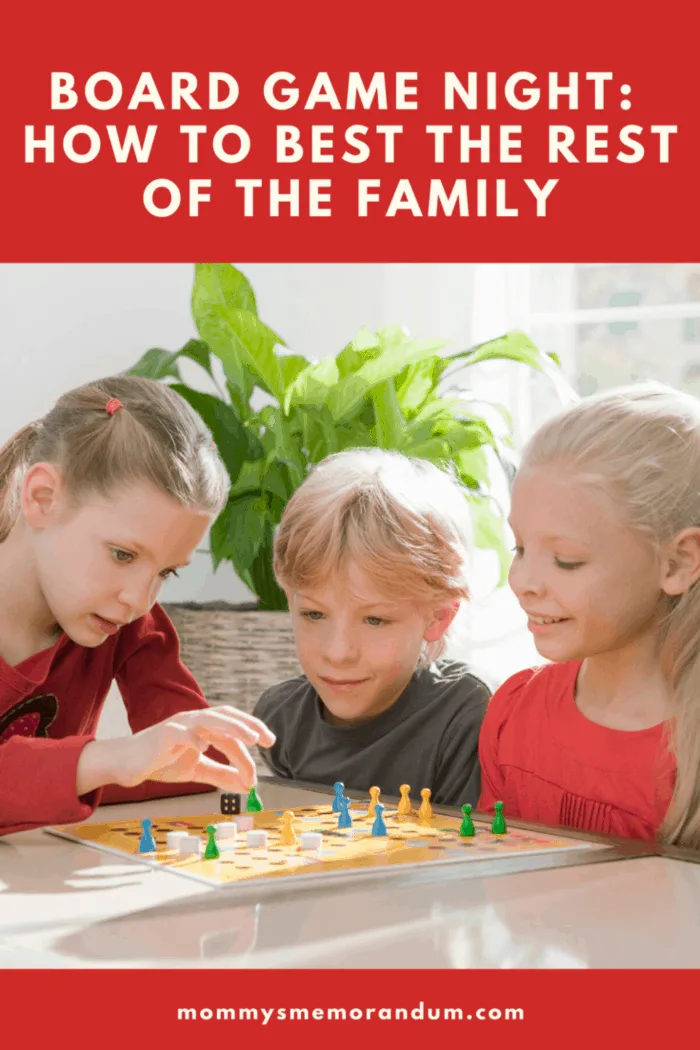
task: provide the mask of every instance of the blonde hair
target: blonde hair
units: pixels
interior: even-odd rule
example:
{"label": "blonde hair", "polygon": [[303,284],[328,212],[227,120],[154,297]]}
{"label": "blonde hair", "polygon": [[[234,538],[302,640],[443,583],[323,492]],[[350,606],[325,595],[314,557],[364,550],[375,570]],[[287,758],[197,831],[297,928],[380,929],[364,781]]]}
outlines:
{"label": "blonde hair", "polygon": [[[691,396],[658,383],[645,383],[590,397],[570,407],[540,427],[525,450],[521,468],[560,463],[580,481],[604,488],[620,509],[631,529],[647,538],[655,551],[684,528],[700,525],[700,403]],[[671,803],[659,834],[668,843],[700,848],[700,587],[696,582],[683,595],[660,598],[660,662],[672,694],[672,720],[667,727],[668,744],[676,760],[676,779]]]}
{"label": "blonde hair", "polygon": [[[186,506],[196,507],[208,513],[218,514],[227,497],[229,481],[221,460],[200,418],[178,393],[158,381],[132,376],[115,376],[86,384],[63,395],[45,417],[22,428],[0,450],[0,543],[7,538],[19,515],[22,480],[29,466],[39,462],[51,462],[60,468],[69,495],[77,499],[87,493],[110,494],[119,484],[146,481]],[[105,410],[108,402],[115,397],[123,406],[111,415]]]}
{"label": "blonde hair", "polygon": [[[468,573],[471,542],[471,521],[466,492],[456,478],[427,461],[376,448],[358,448],[331,455],[318,464],[288,502],[274,538],[274,572],[281,587],[287,592],[317,585],[342,568],[347,558],[356,561],[371,577],[381,591],[422,604],[469,599]],[[426,666],[443,654],[447,643],[446,635],[436,642],[425,643],[418,666]]]}

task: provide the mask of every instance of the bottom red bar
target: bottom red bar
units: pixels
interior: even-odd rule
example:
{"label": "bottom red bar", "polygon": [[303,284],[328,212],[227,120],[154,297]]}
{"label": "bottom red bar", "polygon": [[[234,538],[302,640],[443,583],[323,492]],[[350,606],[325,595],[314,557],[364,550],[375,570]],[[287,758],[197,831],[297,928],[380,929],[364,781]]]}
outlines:
{"label": "bottom red bar", "polygon": [[638,1039],[642,1048],[696,1032],[693,1008],[698,986],[698,971],[598,970],[451,970],[447,971],[325,970],[166,970],[3,970],[0,975],[3,991],[3,1035],[29,1046],[55,1045],[59,1035],[70,1039],[73,1048],[164,1046],[171,1048],[199,1046],[315,1046],[376,1048],[459,1046],[498,1048],[623,1047]]}

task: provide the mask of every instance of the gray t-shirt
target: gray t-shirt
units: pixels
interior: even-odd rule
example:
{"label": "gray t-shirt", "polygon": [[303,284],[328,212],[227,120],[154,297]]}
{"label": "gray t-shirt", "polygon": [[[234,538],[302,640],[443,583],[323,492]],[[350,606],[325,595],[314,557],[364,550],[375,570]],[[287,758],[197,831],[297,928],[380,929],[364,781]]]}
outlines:
{"label": "gray t-shirt", "polygon": [[419,801],[421,788],[430,788],[434,803],[455,806],[469,803],[476,805],[481,787],[477,747],[479,732],[490,690],[461,663],[441,661],[436,665],[415,672],[407,687],[391,707],[373,719],[354,726],[334,726],[324,719],[325,708],[315,690],[303,675],[268,689],[259,700],[254,712],[278,737],[272,748],[260,750],[274,775],[327,785],[340,781],[349,789],[367,792],[370,786],[379,786],[384,794],[398,796],[400,784],[411,784],[411,797]]}

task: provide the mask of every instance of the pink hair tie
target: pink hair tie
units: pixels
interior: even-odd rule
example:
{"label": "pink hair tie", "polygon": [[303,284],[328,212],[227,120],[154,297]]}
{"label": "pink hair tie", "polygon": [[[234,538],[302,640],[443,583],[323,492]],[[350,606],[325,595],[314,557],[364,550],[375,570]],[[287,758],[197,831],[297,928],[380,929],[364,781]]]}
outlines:
{"label": "pink hair tie", "polygon": [[114,398],[110,398],[105,406],[105,410],[110,416],[114,414],[118,409],[123,408],[122,404],[118,399]]}

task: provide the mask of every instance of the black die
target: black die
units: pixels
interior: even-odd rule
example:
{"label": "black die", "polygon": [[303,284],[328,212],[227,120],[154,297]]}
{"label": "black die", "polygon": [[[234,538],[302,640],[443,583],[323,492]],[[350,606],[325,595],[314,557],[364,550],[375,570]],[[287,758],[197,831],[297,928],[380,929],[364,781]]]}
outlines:
{"label": "black die", "polygon": [[220,806],[222,815],[233,815],[240,814],[241,810],[241,797],[239,794],[229,793],[222,793]]}

